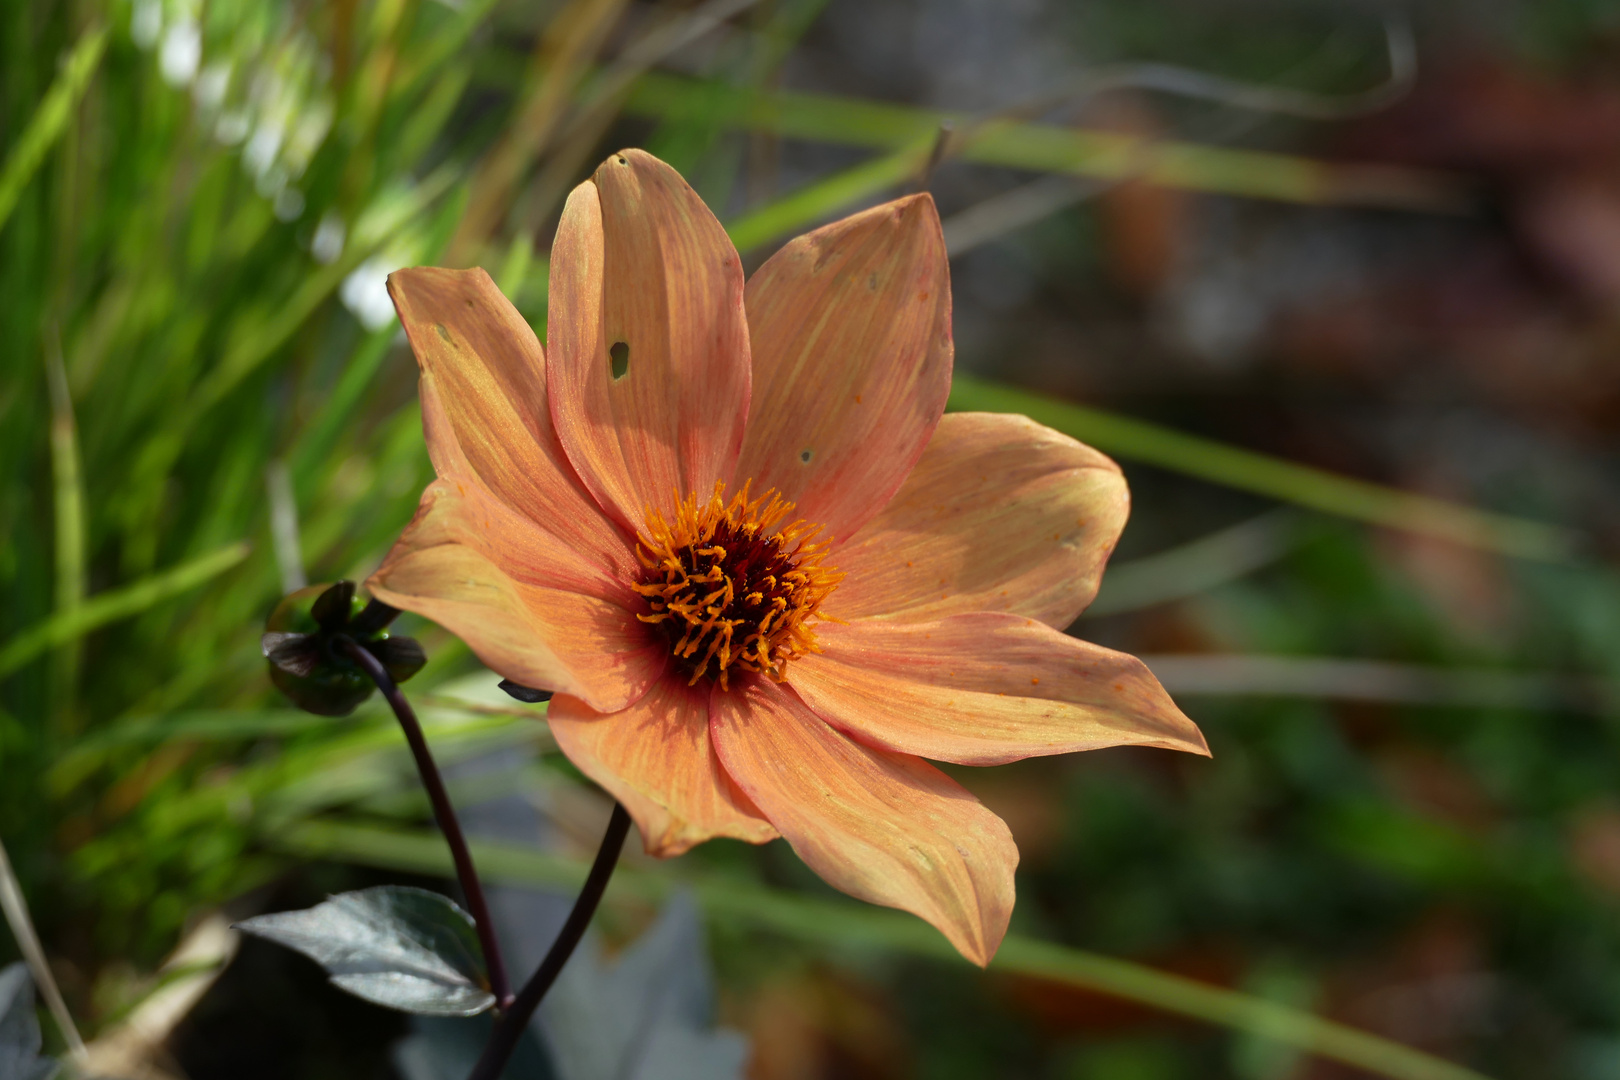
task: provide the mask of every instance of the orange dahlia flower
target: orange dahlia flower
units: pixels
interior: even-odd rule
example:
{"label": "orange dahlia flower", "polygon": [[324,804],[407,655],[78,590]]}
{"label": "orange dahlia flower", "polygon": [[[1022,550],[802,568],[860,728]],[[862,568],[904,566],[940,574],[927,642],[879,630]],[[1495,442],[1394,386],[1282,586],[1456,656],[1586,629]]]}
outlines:
{"label": "orange dahlia flower", "polygon": [[947,255],[932,198],[915,194],[854,215],[788,243],[745,283],[740,259],[718,221],[673,169],[641,151],[615,154],[568,198],[552,251],[547,351],[482,270],[408,269],[388,283],[418,361],[425,434],[438,479],[368,587],[383,601],[432,619],[464,639],[488,667],[519,684],[556,691],[547,719],[563,753],[631,812],[649,853],[668,857],[716,835],[759,843],[781,836],[822,878],[855,897],[917,913],[981,966],[997,951],[1012,909],[1017,851],[1007,826],[929,760],[976,766],[1129,743],[1208,753],[1202,736],[1138,660],[1062,633],[1089,602],[1128,513],[1128,490],[1116,465],[1100,453],[1018,415],[943,415],[953,359]]}

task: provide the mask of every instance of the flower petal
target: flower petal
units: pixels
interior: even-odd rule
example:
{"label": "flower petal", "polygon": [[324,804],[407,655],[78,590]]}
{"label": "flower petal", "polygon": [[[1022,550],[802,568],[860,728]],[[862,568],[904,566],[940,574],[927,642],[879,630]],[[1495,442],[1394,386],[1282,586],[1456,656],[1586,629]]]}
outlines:
{"label": "flower petal", "polygon": [[612,157],[568,198],[552,251],[548,382],[552,415],[568,457],[601,506],[632,532],[642,526],[648,506],[669,510],[675,496],[709,493],[717,480],[730,480],[746,423],[751,377],[740,259],[714,216],[673,169],[642,151],[626,150]]}
{"label": "flower petal", "polygon": [[919,758],[859,745],[825,724],[788,688],[760,679],[751,679],[713,697],[710,716],[715,746],[727,771],[812,869],[834,886],[858,898],[912,912],[937,927],[966,958],[982,966],[989,962],[1004,935],[1013,905],[1017,851],[1006,825],[951,779]]}
{"label": "flower petal", "polygon": [[533,331],[481,269],[412,268],[391,274],[388,286],[420,366],[424,427],[430,454],[439,477],[455,482],[466,496],[503,504],[528,524],[516,527],[527,556],[525,578],[533,583],[580,588],[605,596],[637,566],[628,540],[600,511],[573,471],[553,429],[547,404],[544,356]]}
{"label": "flower petal", "polygon": [[465,641],[490,669],[521,684],[576,695],[602,711],[620,710],[641,697],[667,664],[668,651],[620,604],[569,590],[527,584],[514,578],[490,556],[498,540],[510,539],[505,528],[484,529],[467,509],[452,480],[431,484],[415,517],[366,587],[381,601],[426,616]]}
{"label": "flower petal", "polygon": [[737,473],[738,482],[752,478],[756,492],[772,486],[795,503],[803,519],[824,525],[826,537],[849,538],[894,495],[920,456],[941,416],[948,393],[953,355],[948,265],[940,223],[931,197],[921,193],[862,212],[791,241],[762,266],[748,282],[746,298],[755,380],[754,398]]}
{"label": "flower petal", "polygon": [[665,678],[656,683],[640,701],[621,711],[604,715],[571,696],[554,697],[548,708],[548,721],[561,749],[574,764],[626,806],[639,827],[648,854],[674,856],[707,839],[723,835],[761,844],[779,835],[759,813],[721,767],[710,740],[708,722],[710,686],[688,687],[679,679]]}
{"label": "flower petal", "polygon": [[[430,501],[438,504],[438,521],[447,522],[452,511],[461,523],[454,536],[466,536],[477,550],[513,579],[527,584],[580,592],[632,608],[640,602],[629,582],[639,569],[629,542],[621,531],[605,517],[582,490],[587,505],[572,510],[587,521],[566,522],[545,514],[539,520],[512,507],[484,482],[462,455],[458,439],[439,436],[449,425],[437,380],[424,376],[420,385],[423,424],[441,479],[426,490],[417,514],[423,514]],[[579,535],[593,524],[597,527],[588,539]]]}
{"label": "flower petal", "polygon": [[827,560],[847,577],[827,603],[828,612],[843,619],[880,616],[905,621],[924,621],[959,612],[993,610],[1028,615],[1060,629],[1069,625],[1095,596],[1102,571],[1128,516],[1129,493],[1118,467],[1100,452],[1021,416],[979,413],[947,414],[906,483],[880,515]]}
{"label": "flower petal", "polygon": [[996,765],[1025,758],[1124,745],[1154,746],[1208,755],[1207,745],[1197,726],[1180,711],[1147,668],[1135,657],[1073,638],[1035,620],[1009,614],[975,613],[924,623],[861,620],[847,625],[823,624],[816,632],[824,653],[799,658],[788,669],[788,680],[810,708],[830,723],[861,740],[897,752],[968,765]]}

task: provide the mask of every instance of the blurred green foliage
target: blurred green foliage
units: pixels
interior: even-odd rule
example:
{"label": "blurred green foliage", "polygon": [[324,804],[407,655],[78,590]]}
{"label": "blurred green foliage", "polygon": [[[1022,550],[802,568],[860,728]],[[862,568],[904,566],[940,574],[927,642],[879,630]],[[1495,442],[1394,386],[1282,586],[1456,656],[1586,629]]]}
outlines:
{"label": "blurred green foliage", "polygon": [[[91,783],[52,791],[43,785],[46,768],[86,730],[199,701],[218,706],[264,701],[264,678],[252,644],[270,600],[281,591],[267,530],[266,467],[290,459],[311,567],[344,569],[380,548],[410,509],[427,468],[404,385],[380,402],[367,400],[392,331],[366,332],[332,296],[365,259],[428,260],[442,246],[458,205],[457,179],[478,147],[444,137],[477,53],[445,51],[445,40],[464,39],[478,18],[436,5],[333,6],[328,27],[308,27],[285,5],[212,3],[198,16],[184,6],[145,3],[42,10],[14,5],[5,15],[6,117],[30,117],[54,74],[51,61],[81,35],[106,35],[106,52],[56,148],[23,192],[0,242],[6,287],[0,320],[10,341],[0,415],[6,478],[0,486],[5,637],[14,644],[32,629],[133,589],[138,601],[96,635],[55,635],[45,662],[26,664],[5,683],[0,814],[10,835],[37,839],[17,855],[24,877],[65,894],[68,910],[96,910],[94,949],[150,959],[197,901],[239,889],[257,872],[233,859],[247,841],[240,829],[147,829],[140,811],[193,784],[218,758],[173,742],[143,762],[117,761]],[[214,557],[175,590],[140,588],[246,540],[250,556]],[[331,66],[314,33],[346,35],[351,53],[343,72]],[[118,874],[99,875],[89,838],[126,852]],[[317,253],[311,243],[322,224],[343,237]]]}

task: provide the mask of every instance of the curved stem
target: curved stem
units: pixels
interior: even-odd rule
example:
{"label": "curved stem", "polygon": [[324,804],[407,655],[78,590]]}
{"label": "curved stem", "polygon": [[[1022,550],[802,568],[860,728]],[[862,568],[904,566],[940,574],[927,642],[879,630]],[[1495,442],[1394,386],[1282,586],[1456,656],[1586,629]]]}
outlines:
{"label": "curved stem", "polygon": [[420,724],[410,704],[380,661],[353,639],[344,636],[335,639],[340,648],[371,677],[392,708],[404,732],[432,806],[437,824],[450,849],[459,883],[474,921],[484,956],[491,991],[502,1009],[508,1007],[513,999],[506,971],[483,890],[464,836]]}
{"label": "curved stem", "polygon": [[616,803],[600,848],[582,889],[562,929],[540,965],[499,1020],[483,1053],[467,1080],[498,1080],[535,1011],[579,943],[603,895],[616,865],[631,822],[628,814],[621,804]]}

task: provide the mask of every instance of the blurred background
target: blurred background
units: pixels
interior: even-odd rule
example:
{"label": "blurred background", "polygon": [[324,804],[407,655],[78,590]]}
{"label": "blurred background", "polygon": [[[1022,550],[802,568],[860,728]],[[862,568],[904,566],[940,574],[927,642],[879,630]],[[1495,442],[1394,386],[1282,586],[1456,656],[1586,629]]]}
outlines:
{"label": "blurred background", "polygon": [[[617,147],[641,145],[681,169],[726,224],[750,269],[795,233],[911,189],[935,192],[953,259],[958,407],[1025,412],[1116,455],[1132,483],[1134,512],[1096,605],[1071,632],[1142,655],[1209,737],[1213,760],[1118,749],[957,774],[1010,824],[1022,852],[1012,939],[988,974],[955,960],[915,921],[843,902],[778,845],[713,842],[668,865],[629,854],[598,925],[513,1078],[1319,1080],[1359,1076],[1532,1078],[1620,1077],[1620,92],[1620,7],[1597,0],[1475,0],[1411,5],[1275,0],[12,0],[0,14],[0,830],[58,981],[103,1076],[448,1079],[477,1022],[416,1024],[333,991],[303,957],[232,938],[227,921],[387,880],[448,890],[447,861],[395,725],[374,703],[346,721],[294,713],[270,689],[257,639],[275,599],[303,582],[365,577],[407,519],[429,477],[410,358],[382,284],[401,265],[483,265],[544,336],[549,242],[565,192]],[[411,687],[467,815],[515,952],[543,950],[607,818],[607,802],[554,752],[536,710],[505,699],[460,643],[406,616],[433,659]],[[1357,1043],[1312,1014],[1374,1036]],[[0,965],[22,953],[0,932]]]}

